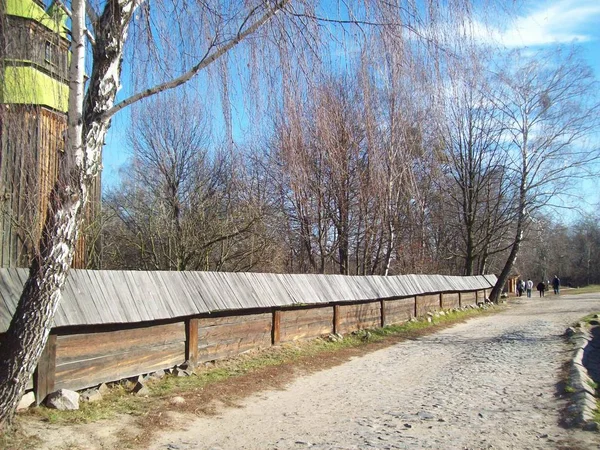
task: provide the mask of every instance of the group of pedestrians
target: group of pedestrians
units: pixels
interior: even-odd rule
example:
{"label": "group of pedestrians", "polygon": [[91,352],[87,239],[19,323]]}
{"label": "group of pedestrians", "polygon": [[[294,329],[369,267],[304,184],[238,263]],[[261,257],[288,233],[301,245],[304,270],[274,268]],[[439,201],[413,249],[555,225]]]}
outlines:
{"label": "group of pedestrians", "polygon": [[[547,284],[542,281],[539,282],[536,287],[540,297],[544,297],[545,292],[550,284],[552,284],[553,290],[555,295],[559,295],[560,291],[560,279],[555,275],[553,280]],[[526,281],[519,279],[517,282],[517,291],[519,297],[526,293],[527,297],[531,299],[534,283],[530,278]]]}

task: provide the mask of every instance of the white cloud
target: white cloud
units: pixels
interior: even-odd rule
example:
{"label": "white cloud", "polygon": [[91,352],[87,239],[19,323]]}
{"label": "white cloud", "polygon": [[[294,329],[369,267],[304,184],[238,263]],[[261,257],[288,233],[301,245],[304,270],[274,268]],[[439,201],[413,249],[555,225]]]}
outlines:
{"label": "white cloud", "polygon": [[526,15],[520,16],[506,29],[486,29],[481,25],[476,25],[473,32],[484,40],[492,39],[501,43],[508,47],[537,46],[560,43],[570,43],[574,41],[585,42],[598,39],[594,34],[597,30],[597,25],[600,21],[600,0],[558,0],[540,3],[528,11]]}

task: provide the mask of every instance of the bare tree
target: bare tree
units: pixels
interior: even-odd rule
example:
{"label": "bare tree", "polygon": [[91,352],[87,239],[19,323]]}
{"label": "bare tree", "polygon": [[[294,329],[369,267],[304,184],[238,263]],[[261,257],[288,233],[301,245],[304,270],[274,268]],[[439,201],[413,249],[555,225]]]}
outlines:
{"label": "bare tree", "polygon": [[567,194],[574,181],[592,172],[592,164],[599,156],[597,144],[586,140],[597,130],[600,105],[596,96],[598,86],[589,67],[584,64],[572,50],[565,54],[561,49],[550,52],[541,52],[529,58],[517,51],[511,54],[497,77],[504,87],[493,100],[495,106],[502,112],[506,132],[504,136],[508,149],[504,157],[516,192],[514,234],[510,242],[510,252],[497,282],[490,295],[491,300],[497,301],[519,253],[525,233],[536,213],[544,207],[556,205],[558,196]]}
{"label": "bare tree", "polygon": [[457,217],[454,234],[461,237],[462,245],[457,248],[459,258],[464,261],[463,275],[472,275],[477,271],[483,274],[490,255],[502,251],[502,245],[498,245],[513,220],[510,183],[504,168],[503,136],[504,130],[500,111],[491,103],[493,85],[488,83],[484,73],[473,64],[468,64],[455,71],[450,82],[452,89],[445,94],[445,113],[443,134],[446,151],[445,177],[440,179],[440,187],[445,191],[448,223],[452,227],[451,217]]}

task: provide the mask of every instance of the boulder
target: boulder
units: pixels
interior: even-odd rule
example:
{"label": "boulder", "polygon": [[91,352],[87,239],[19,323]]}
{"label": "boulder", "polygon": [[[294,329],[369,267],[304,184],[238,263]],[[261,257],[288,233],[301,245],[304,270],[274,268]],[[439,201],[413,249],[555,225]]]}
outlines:
{"label": "boulder", "polygon": [[99,385],[97,389],[100,394],[107,394],[110,390],[110,389],[106,383],[103,383]]}
{"label": "boulder", "polygon": [[160,370],[154,372],[150,374],[150,378],[157,379],[162,379],[166,374],[164,370],[160,369]]}
{"label": "boulder", "polygon": [[60,410],[79,410],[79,400],[80,396],[77,392],[65,389],[61,389],[50,394],[46,397],[45,404],[49,408]]}
{"label": "boulder", "polygon": [[148,387],[144,384],[142,382],[138,382],[134,387],[132,392],[136,395],[139,396],[146,396],[150,395],[150,391]]}
{"label": "boulder", "polygon": [[25,393],[21,399],[17,407],[17,411],[23,410],[28,408],[34,404],[35,402],[35,395],[32,391],[28,391],[30,392]]}
{"label": "boulder", "polygon": [[80,394],[80,397],[81,401],[92,403],[93,402],[101,401],[103,397],[101,392],[97,389],[88,389]]}
{"label": "boulder", "polygon": [[173,405],[181,405],[186,403],[185,399],[184,398],[180,396],[177,396],[170,399],[170,403]]}
{"label": "boulder", "polygon": [[564,333],[565,336],[570,337],[574,335],[575,335],[576,331],[573,327],[568,327]]}

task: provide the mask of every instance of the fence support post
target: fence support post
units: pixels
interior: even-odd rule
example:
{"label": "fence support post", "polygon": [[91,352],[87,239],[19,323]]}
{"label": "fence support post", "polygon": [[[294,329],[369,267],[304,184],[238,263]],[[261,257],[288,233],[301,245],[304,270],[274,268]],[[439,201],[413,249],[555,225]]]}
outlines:
{"label": "fence support post", "polygon": [[334,305],[333,308],[334,308],[333,315],[333,333],[335,334],[340,333],[340,306],[338,305]]}
{"label": "fence support post", "polygon": [[56,348],[57,336],[54,334],[50,334],[45,347],[38,362],[33,378],[34,392],[36,405],[39,405],[44,400],[46,396],[54,391],[55,383],[56,361]]}
{"label": "fence support post", "polygon": [[418,297],[416,294],[414,297],[414,317],[417,318],[418,308]]}
{"label": "fence support post", "polygon": [[462,292],[460,291],[458,292],[459,300],[459,308],[462,308]]}
{"label": "fence support post", "polygon": [[272,334],[272,345],[277,345],[280,341],[280,334],[281,314],[281,310],[274,309],[273,311]]}
{"label": "fence support post", "polygon": [[380,302],[381,314],[381,327],[385,327],[386,325],[386,317],[385,304],[385,300],[381,300]]}
{"label": "fence support post", "polygon": [[444,294],[442,293],[440,293],[439,296],[439,304],[440,310],[443,310],[444,306],[443,299]]}
{"label": "fence support post", "polygon": [[198,364],[198,334],[199,322],[198,318],[191,318],[186,320],[185,324],[186,330],[186,343],[185,347],[186,351],[186,360],[194,367]]}

